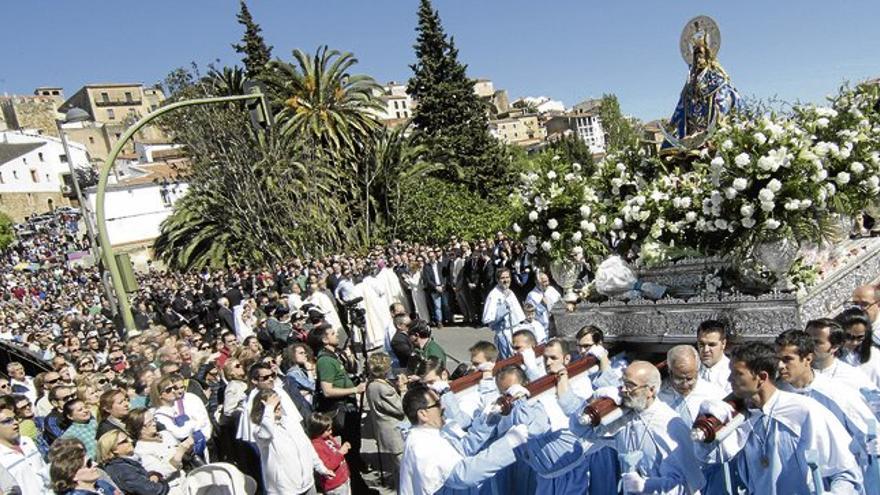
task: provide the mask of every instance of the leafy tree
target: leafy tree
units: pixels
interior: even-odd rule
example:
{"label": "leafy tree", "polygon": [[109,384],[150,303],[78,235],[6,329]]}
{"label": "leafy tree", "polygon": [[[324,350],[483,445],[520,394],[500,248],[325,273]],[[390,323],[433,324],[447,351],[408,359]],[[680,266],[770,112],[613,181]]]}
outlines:
{"label": "leafy tree", "polygon": [[546,152],[555,155],[559,155],[562,160],[573,163],[579,163],[586,170],[592,169],[594,163],[592,153],[586,143],[576,135],[572,134],[566,136],[552,143],[546,148]]}
{"label": "leafy tree", "polygon": [[641,135],[641,128],[637,121],[623,116],[620,109],[618,98],[613,94],[605,94],[602,98],[599,107],[599,115],[606,138],[606,151],[610,153],[631,146],[637,146]]}
{"label": "leafy tree", "polygon": [[414,47],[417,61],[411,68],[414,74],[408,83],[408,92],[418,103],[413,113],[416,140],[428,145],[429,162],[445,163],[445,169],[437,175],[443,179],[462,183],[484,195],[498,193],[509,187],[517,177],[508,166],[509,162],[500,145],[488,132],[487,104],[474,93],[474,81],[466,76],[466,66],[458,61],[458,52],[451,37],[447,38],[441,24],[438,11],[433,10],[430,0],[421,0],[418,16],[417,41]]}
{"label": "leafy tree", "polygon": [[0,212],[0,250],[5,250],[15,239],[15,232],[13,228],[13,220],[7,214]]}
{"label": "leafy tree", "polygon": [[270,63],[271,73],[265,78],[271,89],[283,99],[283,109],[277,117],[282,135],[296,136],[335,158],[352,156],[363,150],[364,144],[369,142],[373,133],[380,125],[375,116],[382,108],[376,96],[380,87],[371,77],[364,75],[351,75],[348,70],[358,61],[351,53],[344,53],[322,46],[312,57],[299,50],[293,52],[297,65],[277,60]]}
{"label": "leafy tree", "polygon": [[247,77],[254,78],[263,72],[267,64],[271,59],[271,53],[272,47],[267,45],[262,36],[260,26],[254,21],[244,0],[240,0],[240,10],[237,15],[238,23],[244,26],[245,30],[241,43],[232,45],[235,51],[244,55],[242,60],[244,64]]}
{"label": "leafy tree", "polygon": [[517,210],[506,203],[486,198],[462,185],[445,182],[436,178],[410,178],[402,184],[405,197],[394,215],[396,235],[400,238],[425,243],[437,243],[444,242],[454,235],[463,238],[473,238],[489,236],[498,231],[508,229],[518,214]]}
{"label": "leafy tree", "polygon": [[[284,259],[292,252],[305,253],[341,249],[353,243],[349,210],[335,193],[340,182],[337,172],[330,162],[310,157],[304,150],[302,142],[282,134],[256,132],[250,125],[247,115],[238,104],[217,104],[182,109],[165,115],[160,124],[177,142],[184,144],[189,156],[189,166],[178,171],[189,184],[189,190],[163,225],[154,246],[157,256],[173,268],[185,270],[231,263],[260,264]],[[219,95],[223,90],[210,77],[198,78],[194,71],[172,72],[165,86],[177,88],[168,101]]]}

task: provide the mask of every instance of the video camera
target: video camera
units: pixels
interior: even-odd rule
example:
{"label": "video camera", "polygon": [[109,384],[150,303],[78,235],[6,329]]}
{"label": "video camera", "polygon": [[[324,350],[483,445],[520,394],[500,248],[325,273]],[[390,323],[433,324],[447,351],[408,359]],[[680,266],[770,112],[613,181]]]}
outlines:
{"label": "video camera", "polygon": [[348,319],[350,324],[364,329],[366,325],[366,310],[357,306],[361,302],[363,301],[363,297],[358,297],[347,301],[343,301],[343,307],[348,311],[349,317]]}

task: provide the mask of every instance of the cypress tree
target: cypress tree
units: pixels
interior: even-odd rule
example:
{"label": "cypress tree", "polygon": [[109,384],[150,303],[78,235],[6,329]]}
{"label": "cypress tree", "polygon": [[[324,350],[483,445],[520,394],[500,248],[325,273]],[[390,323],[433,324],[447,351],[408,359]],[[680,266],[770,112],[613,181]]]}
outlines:
{"label": "cypress tree", "polygon": [[255,23],[244,0],[240,0],[240,10],[237,16],[238,23],[245,27],[245,31],[242,39],[242,43],[232,45],[236,52],[243,54],[243,61],[247,77],[252,79],[264,71],[265,66],[271,59],[271,53],[272,47],[267,45],[261,34],[261,29],[259,25]]}
{"label": "cypress tree", "polygon": [[487,103],[478,97],[474,91],[474,81],[466,76],[467,66],[458,61],[458,52],[453,39],[445,34],[437,11],[433,9],[430,0],[421,0],[418,16],[417,40],[414,46],[417,60],[411,67],[413,74],[408,83],[408,93],[418,102],[413,112],[414,139],[427,145],[429,160],[446,165],[445,170],[439,174],[443,179],[459,182],[484,195],[497,194],[514,182],[516,175],[505,159],[501,145],[488,131]]}

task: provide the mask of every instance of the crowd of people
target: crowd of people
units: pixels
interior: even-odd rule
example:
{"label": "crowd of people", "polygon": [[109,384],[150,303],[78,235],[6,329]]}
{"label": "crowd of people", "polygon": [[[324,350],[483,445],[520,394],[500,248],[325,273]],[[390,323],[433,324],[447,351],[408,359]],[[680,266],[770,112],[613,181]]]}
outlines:
{"label": "crowd of people", "polygon": [[[60,216],[23,235],[4,253],[0,269],[0,339],[32,356],[32,363],[11,361],[0,381],[0,489],[3,493],[112,494],[162,495],[187,492],[201,469],[223,469],[248,494],[371,493],[363,474],[379,468],[387,485],[402,494],[467,493],[794,493],[878,493],[880,446],[872,427],[880,414],[880,336],[874,337],[880,301],[875,286],[858,287],[846,311],[782,333],[773,343],[738,342],[723,321],[706,321],[698,327],[692,344],[672,346],[662,364],[609,354],[601,328],[585,326],[570,341],[557,336],[551,310],[561,299],[548,274],[536,268],[533,248],[498,236],[471,242],[454,239],[441,248],[395,242],[361,255],[296,258],[277,266],[177,273],[151,268],[139,275],[139,289],[132,297],[136,329],[126,330],[106,297],[99,270],[71,264],[69,253],[84,249],[75,221]],[[434,336],[453,324],[490,327],[495,340],[473,342],[468,361],[456,366]],[[369,466],[362,455],[362,432],[369,429],[379,451]],[[700,435],[710,430],[719,438],[705,443]],[[23,364],[44,368],[30,377]],[[551,375],[553,390],[537,389]],[[708,430],[692,429],[700,421],[714,426]]]}

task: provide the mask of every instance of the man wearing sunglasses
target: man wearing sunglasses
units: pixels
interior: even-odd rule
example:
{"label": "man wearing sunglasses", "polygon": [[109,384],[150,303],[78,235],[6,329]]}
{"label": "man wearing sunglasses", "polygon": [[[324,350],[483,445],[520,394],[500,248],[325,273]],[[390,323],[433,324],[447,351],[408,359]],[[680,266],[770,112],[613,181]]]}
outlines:
{"label": "man wearing sunglasses", "polygon": [[69,400],[75,397],[76,393],[74,388],[66,385],[56,385],[50,389],[48,395],[49,401],[52,406],[51,412],[45,417],[43,425],[43,436],[47,445],[51,445],[54,441],[64,433],[66,422],[63,412],[63,406]]}
{"label": "man wearing sunglasses", "polygon": [[412,426],[407,437],[401,468],[399,495],[447,494],[476,487],[516,461],[514,450],[528,440],[528,429],[523,425],[514,426],[502,437],[486,446],[489,435],[469,435],[464,439],[445,429],[443,411],[439,396],[427,386],[414,386],[403,397],[403,409]]}
{"label": "man wearing sunglasses", "polygon": [[35,444],[30,438],[24,437],[20,434],[19,423],[16,417],[15,411],[3,403],[0,407],[0,463],[15,480],[19,486],[21,495],[40,495],[46,493],[49,486],[49,468],[43,460]]}

